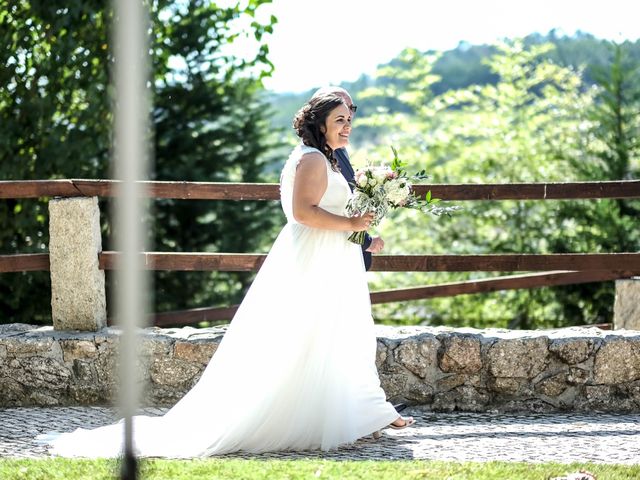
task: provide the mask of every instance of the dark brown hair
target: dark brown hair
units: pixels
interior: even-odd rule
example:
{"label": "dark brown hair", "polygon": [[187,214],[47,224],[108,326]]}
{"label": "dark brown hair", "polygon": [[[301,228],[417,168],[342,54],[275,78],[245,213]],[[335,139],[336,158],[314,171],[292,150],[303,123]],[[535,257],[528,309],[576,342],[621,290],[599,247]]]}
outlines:
{"label": "dark brown hair", "polygon": [[345,104],[344,100],[339,96],[333,93],[322,94],[312,98],[294,115],[293,126],[297,134],[305,145],[316,148],[325,154],[331,165],[333,170],[338,171],[338,164],[333,154],[333,150],[326,142],[326,137],[322,130],[326,125],[326,121],[328,116],[331,111],[341,104]]}

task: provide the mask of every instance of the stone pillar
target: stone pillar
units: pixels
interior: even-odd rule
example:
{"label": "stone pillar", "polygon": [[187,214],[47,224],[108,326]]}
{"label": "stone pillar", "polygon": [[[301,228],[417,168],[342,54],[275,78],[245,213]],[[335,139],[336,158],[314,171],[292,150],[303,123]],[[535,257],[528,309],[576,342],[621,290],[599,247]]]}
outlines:
{"label": "stone pillar", "polygon": [[633,277],[630,279],[616,280],[616,291],[614,309],[614,329],[640,330],[640,277]]}
{"label": "stone pillar", "polygon": [[99,269],[98,254],[102,250],[98,202],[97,197],[54,198],[49,201],[50,228],[50,238],[49,250],[50,260],[52,317],[55,330],[75,330],[96,331],[106,326],[105,272]]}

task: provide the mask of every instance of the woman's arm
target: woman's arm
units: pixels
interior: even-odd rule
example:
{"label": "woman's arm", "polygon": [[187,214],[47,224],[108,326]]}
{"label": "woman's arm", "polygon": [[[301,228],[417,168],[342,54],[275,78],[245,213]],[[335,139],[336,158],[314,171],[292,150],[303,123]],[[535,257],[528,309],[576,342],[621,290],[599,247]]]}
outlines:
{"label": "woman's arm", "polygon": [[360,231],[366,230],[374,215],[369,213],[359,217],[347,217],[333,214],[318,206],[328,184],[326,160],[322,154],[318,153],[304,154],[297,167],[293,193],[293,214],[296,221],[310,227],[325,229],[347,231]]}

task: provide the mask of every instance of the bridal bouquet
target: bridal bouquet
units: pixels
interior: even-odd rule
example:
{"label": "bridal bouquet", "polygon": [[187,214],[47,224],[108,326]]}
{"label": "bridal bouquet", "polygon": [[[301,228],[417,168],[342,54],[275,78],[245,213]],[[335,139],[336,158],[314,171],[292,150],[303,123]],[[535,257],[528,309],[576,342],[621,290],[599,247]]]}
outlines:
{"label": "bridal bouquet", "polygon": [[[346,208],[349,215],[361,215],[367,212],[372,212],[374,216],[371,226],[377,226],[385,215],[392,209],[401,208],[410,208],[437,215],[448,214],[458,207],[441,207],[437,205],[440,200],[431,197],[431,190],[426,194],[425,199],[418,198],[412,190],[410,181],[419,181],[427,178],[424,170],[410,177],[404,169],[404,163],[399,160],[396,148],[391,147],[394,157],[391,166],[368,166],[355,172],[353,197],[349,200]],[[351,233],[348,239],[352,242],[361,245],[365,242],[365,231]]]}

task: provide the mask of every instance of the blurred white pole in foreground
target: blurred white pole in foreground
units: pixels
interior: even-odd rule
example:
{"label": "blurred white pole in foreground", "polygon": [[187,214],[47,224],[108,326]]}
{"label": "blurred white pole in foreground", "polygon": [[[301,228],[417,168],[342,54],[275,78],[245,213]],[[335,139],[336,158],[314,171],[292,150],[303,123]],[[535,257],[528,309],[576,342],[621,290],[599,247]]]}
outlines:
{"label": "blurred white pole in foreground", "polygon": [[116,270],[116,298],[115,317],[122,330],[120,341],[120,394],[119,403],[125,424],[124,453],[121,468],[121,478],[131,480],[137,478],[137,461],[134,453],[132,417],[137,410],[140,390],[137,372],[137,328],[147,316],[148,279],[140,253],[145,250],[146,231],[143,227],[143,219],[148,218],[146,211],[147,201],[143,199],[137,182],[148,178],[148,118],[149,114],[147,86],[148,74],[148,52],[147,37],[148,13],[143,0],[114,0],[114,26],[115,62],[114,77],[116,94],[114,102],[114,113],[115,125],[113,150],[115,178],[122,182],[115,200],[114,229],[116,249],[122,252],[121,261]]}

